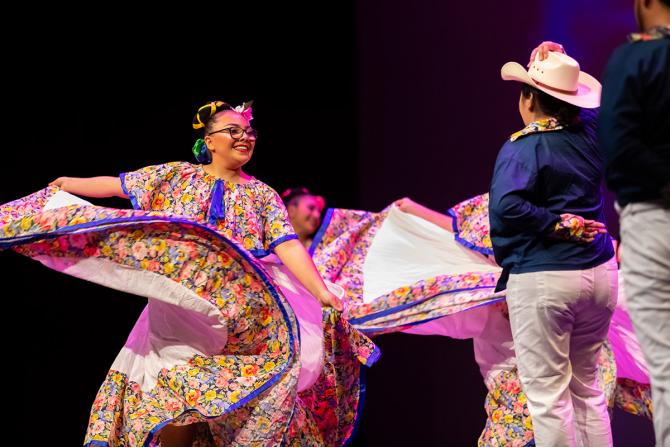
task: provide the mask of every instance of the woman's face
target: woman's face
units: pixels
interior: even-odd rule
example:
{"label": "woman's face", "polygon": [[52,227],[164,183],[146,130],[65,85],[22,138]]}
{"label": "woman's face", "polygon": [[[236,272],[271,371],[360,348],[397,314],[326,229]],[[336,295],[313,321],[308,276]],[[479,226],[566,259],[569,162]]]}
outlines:
{"label": "woman's face", "polygon": [[255,136],[251,137],[247,132],[241,132],[241,135],[235,135],[242,130],[248,131],[252,129],[247,119],[237,112],[230,110],[226,110],[215,115],[214,120],[210,133],[205,136],[205,142],[207,146],[212,154],[212,162],[224,164],[228,168],[234,169],[242,166],[250,160],[252,155],[256,140]]}
{"label": "woman's face", "polygon": [[325,205],[323,200],[320,196],[307,195],[303,195],[294,200],[288,207],[289,218],[296,232],[300,235],[308,236],[314,234],[318,229],[321,222],[321,214]]}

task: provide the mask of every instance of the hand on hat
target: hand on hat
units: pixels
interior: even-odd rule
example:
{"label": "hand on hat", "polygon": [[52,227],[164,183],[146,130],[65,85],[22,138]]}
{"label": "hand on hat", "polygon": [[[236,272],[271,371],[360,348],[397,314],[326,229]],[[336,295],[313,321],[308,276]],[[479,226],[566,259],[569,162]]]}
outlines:
{"label": "hand on hat", "polygon": [[527,67],[530,67],[534,61],[537,55],[539,54],[539,60],[543,60],[547,58],[547,53],[551,51],[559,52],[565,54],[567,54],[564,49],[563,46],[557,43],[549,41],[544,41],[537,47],[532,51]]}

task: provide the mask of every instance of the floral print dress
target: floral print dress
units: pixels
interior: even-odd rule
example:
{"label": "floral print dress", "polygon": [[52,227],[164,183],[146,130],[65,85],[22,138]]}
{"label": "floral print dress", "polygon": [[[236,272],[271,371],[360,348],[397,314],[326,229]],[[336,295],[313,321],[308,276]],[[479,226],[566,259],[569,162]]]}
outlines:
{"label": "floral print dress", "polygon": [[52,186],[0,207],[0,246],[30,257],[57,271],[148,298],[148,303],[106,377],[93,404],[85,441],[86,445],[107,446],[160,445],[160,429],[167,424],[197,424],[196,446],[293,444],[321,446],[342,445],[351,436],[360,410],[360,368],[373,363],[380,354],[372,342],[329,309],[322,314],[323,346],[322,373],[302,390],[298,388],[301,366],[299,321],[270,268],[255,258],[269,254],[278,245],[295,237],[280,199],[272,189],[255,178],[244,184],[227,182],[207,174],[201,166],[178,162],[154,166],[121,175],[122,185],[136,210],[122,210],[92,206]]}
{"label": "floral print dress", "polygon": [[150,166],[133,172],[121,174],[122,187],[136,210],[154,211],[187,218],[207,225],[230,240],[236,241],[256,257],[261,257],[269,253],[278,245],[288,240],[297,238],[288,219],[286,210],[278,194],[267,185],[252,177],[247,183],[240,184],[220,179],[207,173],[203,166],[184,162],[173,162],[160,165]]}

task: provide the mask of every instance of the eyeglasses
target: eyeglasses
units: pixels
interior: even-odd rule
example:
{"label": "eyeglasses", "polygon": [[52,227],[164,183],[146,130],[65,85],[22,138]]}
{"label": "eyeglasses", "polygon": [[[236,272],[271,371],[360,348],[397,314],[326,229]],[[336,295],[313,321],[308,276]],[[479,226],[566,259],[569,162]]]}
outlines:
{"label": "eyeglasses", "polygon": [[231,138],[235,140],[241,139],[245,133],[251,139],[256,139],[258,133],[256,129],[250,128],[245,129],[238,127],[228,127],[226,128],[220,129],[209,133],[209,135],[222,132],[228,132]]}

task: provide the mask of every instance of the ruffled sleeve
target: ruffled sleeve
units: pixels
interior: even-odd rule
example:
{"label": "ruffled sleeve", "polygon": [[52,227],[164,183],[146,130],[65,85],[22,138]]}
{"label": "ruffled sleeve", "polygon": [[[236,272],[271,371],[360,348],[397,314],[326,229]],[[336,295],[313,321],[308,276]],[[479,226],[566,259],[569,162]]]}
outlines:
{"label": "ruffled sleeve", "polygon": [[134,209],[141,210],[145,210],[160,211],[166,209],[167,203],[167,197],[163,189],[167,189],[164,185],[168,186],[178,173],[184,163],[180,162],[172,162],[164,164],[148,166],[135,171],[120,174],[121,183],[124,192],[129,198]]}

